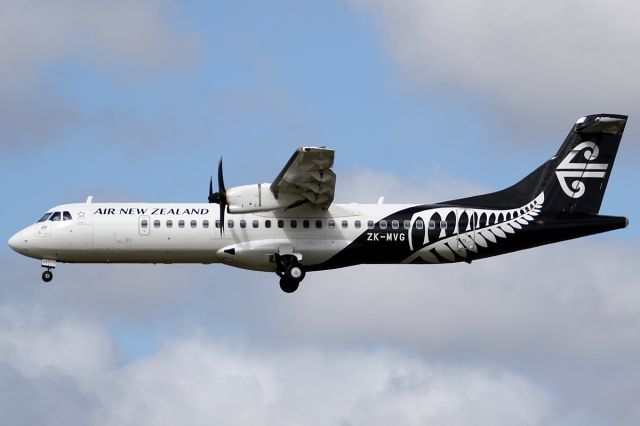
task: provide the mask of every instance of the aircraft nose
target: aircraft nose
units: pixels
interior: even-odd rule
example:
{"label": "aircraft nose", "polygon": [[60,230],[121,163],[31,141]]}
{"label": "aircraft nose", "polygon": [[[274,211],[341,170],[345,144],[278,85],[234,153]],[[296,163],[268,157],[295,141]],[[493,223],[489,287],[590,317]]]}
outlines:
{"label": "aircraft nose", "polygon": [[8,244],[13,250],[21,254],[25,247],[25,243],[24,239],[21,234],[22,234],[22,232],[18,232],[9,239]]}

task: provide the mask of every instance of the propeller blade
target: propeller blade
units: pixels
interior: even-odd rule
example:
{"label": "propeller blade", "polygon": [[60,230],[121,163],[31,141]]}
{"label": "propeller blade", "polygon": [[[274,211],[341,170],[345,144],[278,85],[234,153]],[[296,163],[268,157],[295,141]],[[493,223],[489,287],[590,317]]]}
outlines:
{"label": "propeller blade", "polygon": [[224,228],[225,224],[224,220],[224,216],[226,208],[226,206],[222,203],[219,204],[220,208],[220,213],[219,218],[220,216],[220,233],[221,237],[223,236],[224,232]]}
{"label": "propeller blade", "polygon": [[218,170],[218,190],[221,194],[222,195],[225,202],[226,204],[226,190],[224,182],[223,173],[223,163],[222,156],[219,161]]}
{"label": "propeller blade", "polygon": [[218,168],[218,191],[214,193],[213,190],[213,176],[211,176],[209,186],[209,192],[208,199],[209,203],[215,203],[219,204],[220,212],[219,218],[220,222],[220,232],[222,237],[224,230],[224,217],[227,204],[226,191],[223,174],[222,156],[219,161]]}
{"label": "propeller blade", "polygon": [[213,189],[213,176],[211,176],[210,179],[209,188],[208,201],[209,203],[213,203],[214,202]]}

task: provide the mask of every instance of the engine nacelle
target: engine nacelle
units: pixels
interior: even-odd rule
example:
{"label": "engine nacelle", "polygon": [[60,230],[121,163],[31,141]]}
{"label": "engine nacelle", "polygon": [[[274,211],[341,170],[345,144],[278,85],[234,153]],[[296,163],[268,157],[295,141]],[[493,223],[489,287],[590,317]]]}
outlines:
{"label": "engine nacelle", "polygon": [[272,272],[276,271],[276,267],[274,255],[278,250],[278,246],[272,238],[271,240],[259,240],[230,245],[217,251],[216,256],[223,262],[229,265],[247,269]]}
{"label": "engine nacelle", "polygon": [[226,192],[226,197],[230,213],[247,213],[276,210],[288,207],[299,200],[298,197],[287,194],[279,194],[277,199],[267,183],[247,185],[230,188]]}

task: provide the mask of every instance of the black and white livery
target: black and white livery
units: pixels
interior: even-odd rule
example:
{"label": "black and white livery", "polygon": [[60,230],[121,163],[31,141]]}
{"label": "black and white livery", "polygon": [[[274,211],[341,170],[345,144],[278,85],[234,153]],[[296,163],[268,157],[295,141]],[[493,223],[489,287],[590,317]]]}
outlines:
{"label": "black and white livery", "polygon": [[209,184],[208,203],[193,204],[121,203],[93,203],[90,196],[85,203],[63,205],[52,208],[36,223],[20,231],[9,240],[9,245],[18,253],[41,260],[44,271],[42,279],[48,282],[57,263],[221,263],[246,269],[277,273],[283,291],[293,293],[308,272],[361,264],[386,264],[395,263],[430,264],[472,261],[524,249],[627,227],[626,217],[598,215],[627,119],[624,115],[598,114],[579,118],[556,154],[515,185],[497,192],[433,204],[400,205],[394,204],[333,204],[336,176],[333,171],[334,151],[321,147],[299,147],[274,182],[226,188],[221,159],[218,168],[218,191],[213,193],[213,177]]}

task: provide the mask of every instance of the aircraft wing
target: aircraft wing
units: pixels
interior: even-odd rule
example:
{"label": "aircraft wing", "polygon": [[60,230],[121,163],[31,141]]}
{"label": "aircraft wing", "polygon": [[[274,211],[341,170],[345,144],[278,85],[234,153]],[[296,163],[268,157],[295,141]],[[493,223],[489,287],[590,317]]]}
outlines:
{"label": "aircraft wing", "polygon": [[334,150],[318,147],[301,147],[296,150],[286,165],[273,182],[270,187],[277,198],[281,194],[292,195],[300,199],[293,207],[303,204],[308,204],[320,209],[328,209],[334,198],[336,176],[332,169],[334,158]]}

